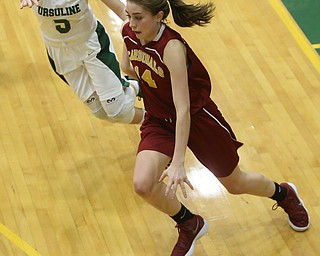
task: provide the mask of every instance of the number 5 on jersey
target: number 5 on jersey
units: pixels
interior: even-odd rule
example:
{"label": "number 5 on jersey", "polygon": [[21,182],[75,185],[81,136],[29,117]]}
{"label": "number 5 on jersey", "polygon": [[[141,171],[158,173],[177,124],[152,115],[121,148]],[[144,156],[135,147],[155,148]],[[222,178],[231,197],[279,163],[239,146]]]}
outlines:
{"label": "number 5 on jersey", "polygon": [[57,24],[56,26],[56,30],[60,32],[61,33],[68,33],[70,31],[71,27],[70,22],[68,20],[64,19],[60,19],[58,20],[54,20],[55,24]]}

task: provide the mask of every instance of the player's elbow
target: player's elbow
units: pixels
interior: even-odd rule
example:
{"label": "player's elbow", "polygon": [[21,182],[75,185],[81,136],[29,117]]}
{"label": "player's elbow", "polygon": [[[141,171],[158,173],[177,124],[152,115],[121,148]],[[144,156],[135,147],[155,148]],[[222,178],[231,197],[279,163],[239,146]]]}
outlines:
{"label": "player's elbow", "polygon": [[121,64],[120,66],[122,71],[126,74],[130,74],[130,69],[131,71],[130,65],[125,64]]}

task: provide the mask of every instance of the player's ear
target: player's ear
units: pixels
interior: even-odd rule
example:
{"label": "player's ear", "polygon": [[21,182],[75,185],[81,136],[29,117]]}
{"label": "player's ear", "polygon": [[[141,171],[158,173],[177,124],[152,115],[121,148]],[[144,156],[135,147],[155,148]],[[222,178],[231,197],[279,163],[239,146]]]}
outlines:
{"label": "player's ear", "polygon": [[164,12],[163,11],[159,11],[156,15],[156,18],[157,22],[161,22],[164,16]]}

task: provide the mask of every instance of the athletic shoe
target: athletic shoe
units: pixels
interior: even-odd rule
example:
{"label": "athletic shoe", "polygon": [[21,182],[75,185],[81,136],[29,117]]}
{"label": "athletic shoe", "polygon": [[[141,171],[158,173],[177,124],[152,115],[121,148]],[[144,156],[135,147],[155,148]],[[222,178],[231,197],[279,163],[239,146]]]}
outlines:
{"label": "athletic shoe", "polygon": [[209,228],[208,222],[198,215],[194,215],[193,219],[188,220],[183,223],[179,224],[176,226],[178,229],[179,233],[179,237],[177,242],[171,254],[171,256],[190,256],[193,254],[196,240],[202,237],[208,230],[208,226]]}
{"label": "athletic shoe", "polygon": [[310,225],[310,220],[307,209],[304,206],[304,204],[301,198],[299,197],[297,189],[294,184],[288,182],[279,184],[287,189],[287,194],[284,200],[280,202],[278,202],[273,206],[273,210],[276,210],[278,206],[279,206],[284,209],[284,210],[288,215],[288,221],[291,228],[295,230],[300,232],[304,231],[308,229]]}

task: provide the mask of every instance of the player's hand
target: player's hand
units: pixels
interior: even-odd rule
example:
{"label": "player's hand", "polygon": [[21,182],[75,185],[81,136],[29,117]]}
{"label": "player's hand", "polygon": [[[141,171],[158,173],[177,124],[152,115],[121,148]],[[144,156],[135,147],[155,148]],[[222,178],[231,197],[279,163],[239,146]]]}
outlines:
{"label": "player's hand", "polygon": [[24,9],[23,8],[28,6],[30,8],[34,5],[38,5],[38,0],[22,0],[21,2],[20,9]]}
{"label": "player's hand", "polygon": [[168,177],[168,181],[167,186],[165,193],[165,196],[171,195],[172,199],[175,197],[178,187],[179,185],[181,189],[184,197],[187,198],[187,194],[185,186],[186,183],[193,191],[193,187],[191,183],[188,179],[185,172],[184,166],[176,166],[172,164],[162,173],[162,174],[159,180],[159,182],[161,182],[166,178],[164,177]]}

